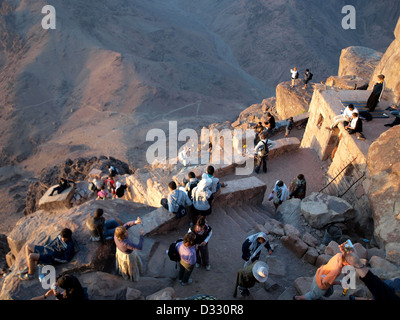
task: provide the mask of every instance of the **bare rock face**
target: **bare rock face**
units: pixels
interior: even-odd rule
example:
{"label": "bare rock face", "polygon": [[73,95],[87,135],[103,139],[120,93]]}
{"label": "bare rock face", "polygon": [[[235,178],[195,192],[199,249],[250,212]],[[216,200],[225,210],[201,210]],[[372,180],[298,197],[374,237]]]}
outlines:
{"label": "bare rock face", "polygon": [[383,53],[377,51],[369,48],[358,46],[351,46],[342,50],[339,62],[338,76],[356,76],[356,77],[369,80],[374,72],[375,68],[379,63],[383,55]]}
{"label": "bare rock face", "polygon": [[364,78],[354,75],[345,75],[343,76],[333,76],[329,77],[326,81],[326,85],[329,86],[345,90],[351,90],[356,89],[361,90],[365,90],[368,88],[369,78]]}
{"label": "bare rock face", "polygon": [[270,97],[272,98],[265,99],[259,104],[254,104],[250,106],[241,112],[237,120],[232,123],[232,127],[236,128],[247,129],[251,128],[259,122],[262,122],[266,120],[265,112],[270,112],[274,109],[276,102],[276,97]]}
{"label": "bare rock face", "polygon": [[400,127],[396,126],[381,135],[370,147],[367,160],[369,172],[370,187],[368,191],[368,196],[373,214],[374,222],[374,234],[377,241],[386,249],[386,259],[400,266],[400,221],[396,218],[399,214],[400,208],[400,196],[398,191],[400,187],[400,159],[400,143],[398,138],[400,133]]}
{"label": "bare rock face", "polygon": [[[39,204],[40,200],[49,190],[53,186],[57,184],[60,178],[65,178],[74,182],[83,181],[87,181],[94,169],[101,171],[104,176],[108,174],[107,164],[113,165],[122,174],[132,173],[132,171],[129,167],[129,165],[112,157],[100,156],[101,157],[79,158],[73,160],[68,159],[62,164],[53,167],[47,168],[42,171],[38,181],[31,183],[27,192],[26,199],[26,206],[24,210],[24,216],[32,213],[39,209],[40,205]],[[56,192],[53,200],[59,200],[66,201],[60,197],[69,191],[66,189],[63,194],[57,197]],[[68,207],[68,203],[71,197],[66,202],[66,207]]]}
{"label": "bare rock face", "polygon": [[[18,271],[24,269],[26,265],[26,260],[25,253],[23,249],[25,244],[30,243],[37,245],[44,245],[55,238],[63,228],[68,228],[72,230],[75,247],[75,254],[72,260],[68,263],[56,266],[56,271],[57,275],[64,272],[89,271],[106,271],[110,264],[114,265],[115,246],[112,240],[108,241],[104,244],[91,241],[86,225],[86,221],[88,217],[93,215],[96,208],[103,208],[106,215],[107,220],[111,218],[118,218],[125,222],[136,219],[139,216],[143,216],[152,211],[154,208],[139,204],[118,199],[113,200],[93,200],[85,203],[78,207],[74,207],[68,210],[56,214],[41,210],[36,212],[21,219],[11,233],[8,235],[7,240],[12,254],[15,258],[12,270],[4,279],[0,293],[0,299],[29,299],[32,297],[40,295],[43,290],[39,281],[35,280],[31,281],[21,281],[18,277]],[[133,236],[133,241],[138,241]],[[35,275],[37,278],[37,271]]]}
{"label": "bare rock face", "polygon": [[377,80],[377,75],[381,74],[385,75],[385,93],[384,98],[392,98],[396,103],[400,97],[400,79],[398,75],[400,68],[400,18],[394,31],[395,39],[387,49],[379,63],[376,67],[370,79],[369,85],[369,89],[372,89],[374,84]]}
{"label": "bare rock face", "polygon": [[298,79],[298,82],[294,88],[291,88],[291,82],[283,82],[277,85],[276,90],[276,111],[280,119],[286,119],[292,116],[296,116],[303,113],[308,112],[309,106],[312,96],[313,90],[310,82],[307,89],[302,89],[303,85]]}
{"label": "bare rock face", "polygon": [[318,229],[322,228],[331,223],[338,222],[343,222],[354,218],[355,211],[352,206],[343,199],[331,196],[321,193],[313,192],[311,195],[302,200],[301,205],[301,212],[308,223],[313,227]]}

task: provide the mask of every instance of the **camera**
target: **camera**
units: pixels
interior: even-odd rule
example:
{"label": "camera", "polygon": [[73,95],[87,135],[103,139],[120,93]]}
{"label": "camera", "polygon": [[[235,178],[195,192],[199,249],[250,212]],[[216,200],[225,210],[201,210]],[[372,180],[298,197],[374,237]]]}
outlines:
{"label": "camera", "polygon": [[354,247],[350,239],[348,240],[344,243],[344,251],[348,253],[349,252],[353,251],[354,249]]}

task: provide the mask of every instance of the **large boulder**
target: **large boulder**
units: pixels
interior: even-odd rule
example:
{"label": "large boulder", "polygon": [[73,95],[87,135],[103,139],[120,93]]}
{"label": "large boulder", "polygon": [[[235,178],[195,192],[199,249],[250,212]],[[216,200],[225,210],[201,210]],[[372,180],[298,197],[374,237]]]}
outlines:
{"label": "large boulder", "polygon": [[372,49],[360,46],[351,46],[342,50],[339,62],[338,76],[356,76],[360,78],[369,80],[371,77],[376,67],[379,63],[383,55],[383,53],[377,51]]}
{"label": "large boulder", "polygon": [[286,119],[292,116],[296,116],[308,112],[313,92],[313,89],[311,85],[305,90],[302,89],[302,84],[298,84],[292,89],[290,80],[289,82],[283,82],[278,84],[276,88],[276,111],[280,119]]}
{"label": "large boulder", "polygon": [[240,113],[238,119],[232,123],[232,127],[239,129],[239,128],[244,129],[249,129],[254,127],[258,122],[262,122],[266,121],[266,112],[271,110],[275,107],[276,101],[276,97],[270,97],[272,98],[265,99],[259,104],[254,104],[250,106],[244,110]]}
{"label": "large boulder", "polygon": [[370,146],[367,158],[367,162],[369,169],[369,178],[370,186],[367,193],[373,214],[374,224],[374,235],[380,246],[384,247],[386,251],[386,259],[400,266],[400,219],[398,218],[400,207],[400,195],[398,191],[400,187],[400,142],[398,138],[400,134],[400,127],[396,126],[385,132],[376,140]]}
{"label": "large boulder", "polygon": [[394,33],[395,38],[384,54],[379,63],[376,67],[370,79],[369,89],[372,89],[374,84],[377,80],[376,77],[380,74],[385,74],[385,88],[386,88],[384,96],[385,99],[391,99],[395,102],[399,101],[400,95],[400,79],[398,75],[400,68],[400,18],[396,27]]}
{"label": "large boulder", "polygon": [[366,90],[368,87],[369,82],[369,78],[363,78],[353,75],[346,75],[344,76],[333,76],[329,77],[326,81],[326,85],[328,86],[337,88],[345,90],[352,90],[356,89],[361,90]]}
{"label": "large boulder", "polygon": [[[18,271],[23,270],[26,265],[26,260],[25,253],[23,249],[25,244],[30,243],[37,245],[44,245],[56,237],[63,228],[69,228],[73,233],[73,240],[75,244],[76,252],[72,260],[68,263],[56,266],[56,273],[70,272],[90,270],[95,270],[102,271],[107,269],[111,263],[114,266],[115,246],[112,240],[108,241],[104,245],[98,242],[91,242],[89,234],[85,222],[88,217],[93,215],[96,208],[103,208],[107,219],[114,218],[118,218],[125,222],[136,219],[138,216],[143,218],[148,213],[154,211],[154,208],[139,204],[122,200],[117,199],[113,200],[91,200],[78,207],[74,207],[70,209],[56,214],[41,210],[20,219],[15,227],[10,233],[7,238],[12,255],[16,258],[11,270],[4,279],[3,286],[0,293],[0,299],[26,299],[41,294],[42,289],[39,281],[21,281],[18,277]],[[144,241],[150,245],[153,243],[150,240]],[[146,247],[146,253],[152,249]],[[132,241],[138,241],[134,237]]]}
{"label": "large boulder", "polygon": [[313,227],[317,229],[323,228],[329,224],[339,222],[343,222],[354,218],[355,212],[354,208],[350,204],[344,200],[340,198],[328,195],[323,193],[313,192],[312,194],[305,198],[301,201],[301,212],[304,217],[309,224]]}

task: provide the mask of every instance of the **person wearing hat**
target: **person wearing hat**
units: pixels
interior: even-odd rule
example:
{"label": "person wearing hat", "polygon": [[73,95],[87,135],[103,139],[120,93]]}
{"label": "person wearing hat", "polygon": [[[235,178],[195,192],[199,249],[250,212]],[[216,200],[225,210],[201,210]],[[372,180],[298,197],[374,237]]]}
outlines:
{"label": "person wearing hat", "polygon": [[266,281],[268,277],[268,266],[265,262],[257,261],[239,270],[237,274],[236,284],[234,293],[232,297],[237,297],[238,289],[242,296],[250,296],[249,288],[253,288],[256,283],[262,283]]}

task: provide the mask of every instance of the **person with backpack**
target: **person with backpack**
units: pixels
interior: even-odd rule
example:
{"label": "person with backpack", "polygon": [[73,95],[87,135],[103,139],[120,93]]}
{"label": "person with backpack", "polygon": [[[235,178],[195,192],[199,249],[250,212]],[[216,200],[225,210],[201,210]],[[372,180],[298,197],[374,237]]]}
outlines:
{"label": "person with backpack", "polygon": [[255,171],[258,175],[262,165],[263,169],[263,172],[266,173],[267,171],[267,156],[269,151],[267,134],[263,133],[261,136],[261,139],[255,148],[255,152],[256,164]]}
{"label": "person with backpack", "polygon": [[204,266],[208,272],[211,268],[209,260],[209,256],[208,243],[212,235],[212,228],[206,223],[206,219],[204,216],[200,216],[197,221],[195,225],[190,228],[189,229],[188,233],[194,233],[196,236],[195,241],[195,245],[197,245],[196,256],[196,267]]}
{"label": "person with backpack", "polygon": [[307,87],[308,82],[313,79],[313,74],[308,70],[310,69],[306,69],[305,73],[304,74],[304,78],[303,83],[304,81],[304,85],[303,89],[306,89]]}
{"label": "person with backpack", "polygon": [[169,192],[168,198],[161,199],[161,205],[171,213],[175,213],[179,219],[186,214],[186,207],[191,206],[192,202],[185,191],[178,189],[176,183],[172,180],[168,185]]}
{"label": "person with backpack", "polygon": [[295,85],[296,78],[297,80],[299,76],[299,74],[296,67],[294,67],[294,68],[290,70],[291,74],[291,87],[292,89]]}
{"label": "person with backpack", "polygon": [[203,177],[200,181],[196,187],[192,191],[193,206],[192,207],[192,221],[194,224],[199,216],[207,216],[211,214],[211,204],[209,200],[212,195],[210,188],[212,184],[212,180],[207,177]]}
{"label": "person with backpack", "polygon": [[195,266],[197,259],[196,251],[197,249],[195,242],[196,235],[193,233],[188,233],[184,236],[183,241],[177,243],[176,248],[178,252],[180,257],[179,268],[178,279],[182,286],[192,283],[192,279],[189,278]]}
{"label": "person with backpack", "polygon": [[197,186],[199,181],[196,176],[194,172],[190,171],[188,174],[189,181],[186,183],[185,190],[187,193],[190,200],[192,200],[192,190]]}

